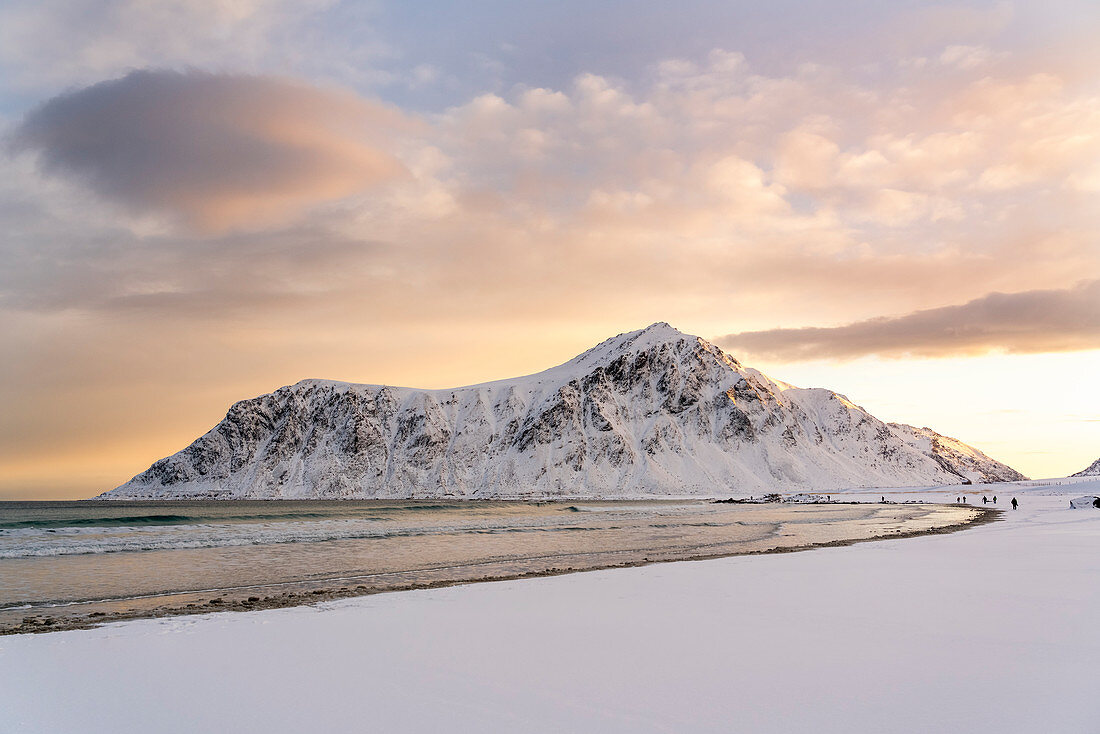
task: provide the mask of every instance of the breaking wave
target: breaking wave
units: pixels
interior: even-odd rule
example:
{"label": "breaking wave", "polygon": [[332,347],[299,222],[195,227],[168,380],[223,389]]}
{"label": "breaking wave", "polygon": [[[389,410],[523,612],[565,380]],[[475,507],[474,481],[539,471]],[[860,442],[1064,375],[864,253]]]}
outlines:
{"label": "breaking wave", "polygon": [[183,508],[183,512],[128,511],[119,512],[84,504],[77,508],[59,508],[55,516],[12,516],[0,520],[0,559],[287,544],[361,539],[483,533],[584,532],[613,518],[631,523],[662,522],[656,527],[672,527],[689,521],[675,516],[688,512],[696,515],[712,511],[709,507],[648,504],[551,506],[519,517],[489,506],[403,503],[395,505],[362,507],[340,505],[323,508],[257,508],[250,511],[222,514],[222,506]]}
{"label": "breaking wave", "polygon": [[154,527],[127,526],[115,527],[16,528],[0,532],[0,559],[165,550],[173,550],[317,542],[360,539],[427,536],[450,534],[481,534],[584,531],[592,529],[572,522],[553,523],[544,518],[538,522],[481,523],[408,526],[397,527],[368,520],[328,520],[308,522],[290,522],[163,525]]}

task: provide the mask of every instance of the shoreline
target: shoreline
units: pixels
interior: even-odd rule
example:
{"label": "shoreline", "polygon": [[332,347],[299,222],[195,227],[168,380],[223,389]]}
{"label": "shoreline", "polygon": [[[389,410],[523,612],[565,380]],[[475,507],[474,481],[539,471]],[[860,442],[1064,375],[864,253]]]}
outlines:
{"label": "shoreline", "polygon": [[[170,592],[112,602],[154,602],[159,599],[178,599],[175,603],[114,612],[94,612],[64,616],[52,616],[44,612],[25,617],[20,624],[0,627],[0,636],[87,629],[117,622],[187,616],[227,611],[243,612],[314,605],[318,603],[393,592],[444,588],[462,585],[557,576],[590,571],[639,567],[681,561],[700,561],[734,557],[791,553],[884,540],[894,540],[953,533],[1000,520],[1004,510],[970,505],[921,503],[885,503],[911,506],[956,507],[970,509],[976,514],[966,521],[915,530],[897,530],[862,538],[843,538],[796,545],[713,553],[670,554],[666,551],[640,552],[648,554],[642,558],[615,563],[603,562],[579,566],[551,566],[545,569],[520,572],[491,572],[489,567],[507,565],[503,562],[472,565],[471,570],[482,566],[486,572],[468,577],[425,581],[386,581],[381,577],[410,575],[414,572],[398,572],[249,586],[227,589]],[[259,596],[247,592],[259,588],[269,589],[279,585],[295,587],[295,591]],[[806,505],[877,505],[881,503],[833,501]],[[600,555],[606,556],[626,555],[640,551],[624,550]],[[102,602],[67,603],[61,609]],[[375,584],[355,583],[373,578]],[[556,556],[567,563],[570,556]]]}
{"label": "shoreline", "polygon": [[[933,537],[861,544],[808,553],[789,552],[493,583],[461,585],[409,594],[383,594],[253,614],[216,614],[140,620],[54,635],[25,634],[0,637],[0,716],[28,734],[68,731],[185,734],[198,730],[280,731],[376,729],[382,731],[597,731],[615,734],[679,731],[756,733],[890,731],[900,734],[963,730],[982,734],[1096,730],[1100,706],[1090,687],[1100,651],[1100,586],[1100,509],[1069,509],[1069,495],[1018,491],[1019,509],[992,516],[948,507],[917,525],[861,523],[863,529],[896,530],[988,518],[975,532],[943,532]],[[785,535],[788,544],[830,539],[827,527],[818,533]],[[64,691],[50,706],[42,706],[43,691]],[[1099,479],[1087,491],[1100,494]]]}

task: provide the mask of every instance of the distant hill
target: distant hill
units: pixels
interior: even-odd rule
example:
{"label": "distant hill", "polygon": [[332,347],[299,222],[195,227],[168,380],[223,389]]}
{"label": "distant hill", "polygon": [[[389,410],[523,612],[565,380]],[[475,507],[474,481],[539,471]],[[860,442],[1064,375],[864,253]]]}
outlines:
{"label": "distant hill", "polygon": [[1100,476],[1100,459],[1097,459],[1088,467],[1079,472],[1070,475],[1073,477]]}

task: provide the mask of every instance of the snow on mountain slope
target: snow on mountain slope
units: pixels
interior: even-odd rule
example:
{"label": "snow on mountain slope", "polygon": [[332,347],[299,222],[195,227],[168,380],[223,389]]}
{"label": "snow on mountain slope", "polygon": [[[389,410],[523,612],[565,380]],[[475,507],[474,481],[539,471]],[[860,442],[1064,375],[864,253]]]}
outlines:
{"label": "snow on mountain slope", "polygon": [[531,376],[447,390],[430,390],[309,380],[233,405],[224,420],[181,452],[153,464],[147,471],[101,497],[109,499],[168,498],[328,498],[724,496],[772,491],[826,490],[857,486],[931,486],[951,483],[1021,479],[1017,472],[970,447],[925,429],[885,424],[841,396],[826,390],[795,388],[742,365],[706,341],[660,323],[606,341],[562,365]]}
{"label": "snow on mountain slope", "polygon": [[1013,470],[1004,473],[1005,466],[992,459],[979,450],[953,438],[941,435],[927,427],[919,428],[903,424],[891,423],[890,427],[895,434],[903,437],[923,452],[930,455],[948,471],[959,474],[972,483],[985,483],[1005,481],[1016,481],[1026,478]]}
{"label": "snow on mountain slope", "polygon": [[1079,472],[1075,473],[1069,476],[1075,477],[1096,476],[1100,476],[1100,459],[1096,459],[1090,466]]}

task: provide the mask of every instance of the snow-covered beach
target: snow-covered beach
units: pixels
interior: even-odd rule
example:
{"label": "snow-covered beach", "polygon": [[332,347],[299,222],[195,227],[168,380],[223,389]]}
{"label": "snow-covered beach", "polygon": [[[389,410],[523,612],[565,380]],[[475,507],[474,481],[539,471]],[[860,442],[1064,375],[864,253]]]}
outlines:
{"label": "snow-covered beach", "polygon": [[[1069,498],[1100,491],[1096,478],[1051,485],[1032,483],[966,488],[998,496],[1003,520],[955,533],[794,553],[675,563],[364,597],[308,607],[127,622],[94,629],[0,638],[0,718],[5,732],[404,731],[1089,732],[1100,729],[1100,701],[1094,694],[1100,638],[1100,509],[1069,509]],[[955,501],[953,489],[919,495],[933,501]],[[1007,506],[1012,495],[1022,502],[1017,512]]]}

